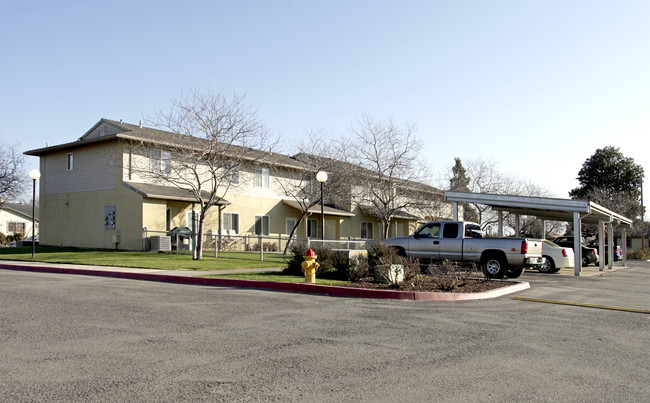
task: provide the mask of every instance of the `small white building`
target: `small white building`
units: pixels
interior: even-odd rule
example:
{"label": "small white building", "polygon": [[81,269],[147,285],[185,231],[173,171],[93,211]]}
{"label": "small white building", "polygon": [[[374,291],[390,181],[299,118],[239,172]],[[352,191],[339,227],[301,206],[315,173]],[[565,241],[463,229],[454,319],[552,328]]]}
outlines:
{"label": "small white building", "polygon": [[[0,233],[7,235],[18,234],[22,234],[22,239],[31,238],[34,233],[32,226],[32,204],[12,203],[4,203],[0,205]],[[35,218],[36,228],[35,232],[38,237],[38,205],[37,203],[35,212],[36,220]]]}

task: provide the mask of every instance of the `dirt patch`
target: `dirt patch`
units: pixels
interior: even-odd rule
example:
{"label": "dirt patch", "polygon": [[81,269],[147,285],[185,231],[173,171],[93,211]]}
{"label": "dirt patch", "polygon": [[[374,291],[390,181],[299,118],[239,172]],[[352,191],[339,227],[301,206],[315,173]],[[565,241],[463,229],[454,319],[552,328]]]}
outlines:
{"label": "dirt patch", "polygon": [[500,281],[485,279],[467,279],[459,280],[455,283],[447,278],[436,278],[426,277],[414,282],[404,282],[397,288],[387,284],[375,281],[374,278],[369,277],[348,286],[350,287],[359,288],[394,290],[420,292],[440,292],[463,293],[471,293],[487,291],[503,287],[508,284]]}

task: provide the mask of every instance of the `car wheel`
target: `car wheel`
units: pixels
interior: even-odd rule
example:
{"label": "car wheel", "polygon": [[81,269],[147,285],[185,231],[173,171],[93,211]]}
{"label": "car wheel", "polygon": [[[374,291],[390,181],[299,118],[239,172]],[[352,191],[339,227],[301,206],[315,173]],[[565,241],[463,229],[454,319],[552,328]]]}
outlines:
{"label": "car wheel", "polygon": [[483,272],[487,278],[501,279],[506,275],[507,269],[507,263],[505,258],[501,256],[497,255],[491,255],[483,260],[482,267]]}
{"label": "car wheel", "polygon": [[510,268],[508,269],[506,274],[508,278],[517,278],[521,276],[524,272],[525,271],[525,267],[518,267],[514,268]]}
{"label": "car wheel", "polygon": [[543,256],[546,258],[546,262],[544,264],[537,266],[539,272],[542,273],[551,273],[555,272],[556,267],[554,262],[553,259],[548,256]]}

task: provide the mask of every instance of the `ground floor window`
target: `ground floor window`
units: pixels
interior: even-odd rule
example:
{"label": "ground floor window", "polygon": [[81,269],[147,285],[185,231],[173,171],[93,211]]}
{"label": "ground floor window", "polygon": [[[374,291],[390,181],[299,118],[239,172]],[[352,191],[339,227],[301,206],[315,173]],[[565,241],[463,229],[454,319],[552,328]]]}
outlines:
{"label": "ground floor window", "polygon": [[255,234],[258,235],[269,235],[270,231],[270,220],[269,216],[265,215],[263,216],[259,215],[255,215]]}
{"label": "ground floor window", "polygon": [[310,238],[314,237],[318,237],[318,221],[315,219],[309,219],[307,225],[308,223],[307,232],[307,236]]}
{"label": "ground floor window", "polygon": [[25,233],[25,228],[26,230],[25,223],[23,222],[8,222],[7,224],[7,228],[8,234],[17,233]]}
{"label": "ground floor window", "polygon": [[223,228],[224,233],[231,234],[239,234],[239,214],[237,213],[224,212],[223,215],[222,230]]}
{"label": "ground floor window", "polygon": [[296,224],[296,219],[294,218],[286,218],[286,225],[285,232],[288,237],[291,233]]}
{"label": "ground floor window", "polygon": [[367,222],[363,221],[362,223],[361,221],[361,239],[374,239],[373,227],[373,223],[371,222]]}

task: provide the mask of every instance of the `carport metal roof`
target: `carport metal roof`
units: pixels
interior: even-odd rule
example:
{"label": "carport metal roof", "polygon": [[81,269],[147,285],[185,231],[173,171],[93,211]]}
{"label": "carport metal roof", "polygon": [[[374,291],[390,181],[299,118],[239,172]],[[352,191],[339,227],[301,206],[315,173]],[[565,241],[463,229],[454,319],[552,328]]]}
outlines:
{"label": "carport metal roof", "polygon": [[623,225],[631,228],[632,220],[590,201],[567,199],[486,194],[459,192],[445,192],[445,201],[453,202],[485,204],[498,211],[508,211],[516,214],[534,216],[543,219],[561,221],[573,221],[575,212],[580,213],[582,223],[597,224],[601,221],[618,225]]}
{"label": "carport metal roof", "polygon": [[[502,195],[462,192],[448,192],[444,196],[444,200],[454,204],[454,219],[458,219],[457,203],[471,203],[488,205],[498,212],[505,211],[520,215],[534,216],[544,220],[566,221],[574,223],[580,234],[582,223],[597,224],[599,229],[600,270],[604,270],[604,227],[607,223],[608,256],[613,257],[613,226],[631,227],[632,220],[593,202],[580,200],[551,198]],[[581,264],[581,256],[580,237],[574,237],[574,250],[575,254],[574,271],[576,276],[580,276]],[[623,231],[623,247],[626,248],[625,231]],[[612,263],[611,259],[608,264],[611,269]]]}

